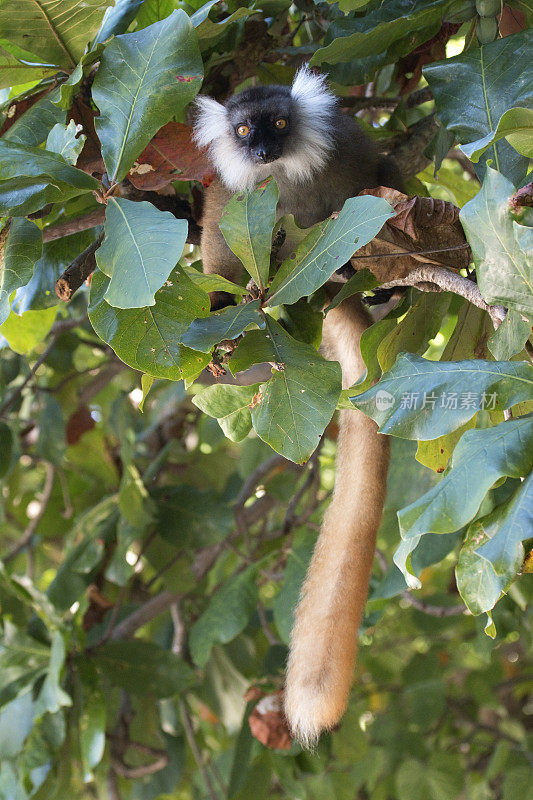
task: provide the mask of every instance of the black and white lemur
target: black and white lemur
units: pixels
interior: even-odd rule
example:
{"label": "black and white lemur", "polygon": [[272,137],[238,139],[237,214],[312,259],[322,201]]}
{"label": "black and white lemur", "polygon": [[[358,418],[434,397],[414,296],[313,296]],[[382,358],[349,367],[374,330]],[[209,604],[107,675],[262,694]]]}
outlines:
{"label": "black and white lemur", "polygon": [[[304,67],[298,72],[291,87],[277,85],[248,88],[222,104],[208,97],[199,97],[194,139],[200,147],[206,145],[217,176],[206,192],[201,243],[204,271],[236,280],[243,265],[228,247],[219,228],[222,211],[232,194],[252,189],[271,174],[279,186],[278,217],[292,212],[298,225],[307,227],[325,219],[361,190],[383,185],[399,188],[401,181],[394,163],[382,156],[353,119],[340,112],[336,98],[328,89],[325,79]],[[285,713],[294,735],[306,745],[315,742],[321,731],[336,725],[345,710],[351,685],[356,654],[358,629],[365,605],[374,554],[376,533],[382,515],[388,462],[388,439],[378,433],[374,422],[357,410],[343,410],[340,415],[336,480],[333,498],[325,517],[295,615],[285,687]],[[370,323],[359,299],[351,297],[325,316],[321,350],[327,358],[341,362],[344,388],[352,385],[364,369],[359,348],[360,335]]]}

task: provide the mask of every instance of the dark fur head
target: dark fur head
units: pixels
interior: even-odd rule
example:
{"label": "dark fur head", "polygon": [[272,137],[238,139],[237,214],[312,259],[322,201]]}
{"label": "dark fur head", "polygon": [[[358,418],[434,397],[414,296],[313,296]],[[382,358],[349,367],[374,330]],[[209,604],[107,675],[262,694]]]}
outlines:
{"label": "dark fur head", "polygon": [[324,78],[313,74],[305,67],[297,73],[292,86],[260,86],[247,89],[231,98],[223,105],[210,98],[200,96],[197,100],[199,112],[195,126],[195,140],[201,146],[208,146],[211,158],[224,184],[233,191],[249,190],[269,175],[287,179],[294,183],[304,183],[323,167],[334,145],[333,134],[334,128],[333,119],[336,109],[336,99],[328,90]]}

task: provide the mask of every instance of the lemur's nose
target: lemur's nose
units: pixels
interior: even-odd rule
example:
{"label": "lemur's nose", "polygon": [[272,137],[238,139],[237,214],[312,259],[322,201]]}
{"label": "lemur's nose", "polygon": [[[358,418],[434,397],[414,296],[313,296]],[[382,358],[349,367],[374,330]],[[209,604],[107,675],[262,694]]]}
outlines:
{"label": "lemur's nose", "polygon": [[268,156],[267,151],[263,148],[259,148],[255,151],[257,158],[265,162],[268,160]]}

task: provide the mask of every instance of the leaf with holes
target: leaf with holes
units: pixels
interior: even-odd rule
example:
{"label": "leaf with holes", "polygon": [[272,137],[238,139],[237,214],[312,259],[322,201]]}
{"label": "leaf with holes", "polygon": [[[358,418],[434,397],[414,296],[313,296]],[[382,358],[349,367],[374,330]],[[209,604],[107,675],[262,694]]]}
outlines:
{"label": "leaf with holes", "polygon": [[117,36],[106,48],[93,84],[92,96],[101,113],[94,124],[102,144],[102,153],[110,181],[115,184],[124,178],[136,159],[160,128],[168,122],[196,96],[202,81],[203,69],[195,32],[187,14],[182,10],[176,10],[167,18],[140,31]]}
{"label": "leaf with holes", "polygon": [[476,615],[490,611],[494,606],[503,592],[506,592],[521,570],[524,557],[523,540],[530,538],[533,527],[533,471],[523,485],[519,485],[509,500],[498,506],[488,515],[474,521],[468,529],[456,568],[457,586],[462,597],[471,612]]}
{"label": "leaf with holes", "polygon": [[298,246],[293,254],[281,264],[271,284],[268,300],[270,306],[293,303],[302,297],[309,295],[325,283],[335,271],[344,265],[357,250],[372,240],[381,229],[387,220],[396,213],[384,199],[367,195],[347,199],[337,217],[329,219],[315,226]]}
{"label": "leaf with holes", "polygon": [[461,209],[460,218],[471,247],[477,272],[477,281],[483,298],[489,303],[500,303],[533,317],[533,229],[519,224],[513,219],[508,202],[514,191],[514,186],[500,173],[488,168],[482,187],[476,196]]}
{"label": "leaf with holes", "polygon": [[107,205],[104,241],[96,253],[96,260],[100,269],[111,279],[107,288],[105,299],[109,304],[118,308],[139,308],[155,304],[154,294],[165,282],[181,256],[186,242],[188,226],[186,220],[178,220],[169,212],[160,211],[148,202],[135,202],[121,198],[110,197]]}
{"label": "leaf with holes", "polygon": [[[472,520],[478,511],[487,492],[496,481],[503,476],[518,478],[529,474],[533,466],[533,415],[504,422],[492,428],[470,430],[465,433],[455,448],[450,472],[432,489],[413,503],[397,512],[402,540],[394,556],[395,563],[402,571],[410,586],[419,587],[419,581],[410,572],[408,559],[423,535],[430,533],[441,534],[457,531]],[[521,535],[523,528],[519,525],[513,535]],[[490,548],[491,542],[483,546]]]}
{"label": "leaf with holes", "polygon": [[279,194],[276,182],[271,177],[253,191],[234,195],[224,208],[219,226],[228,245],[239,259],[258,287],[263,290],[268,282],[272,244],[272,233],[276,219],[276,210]]}

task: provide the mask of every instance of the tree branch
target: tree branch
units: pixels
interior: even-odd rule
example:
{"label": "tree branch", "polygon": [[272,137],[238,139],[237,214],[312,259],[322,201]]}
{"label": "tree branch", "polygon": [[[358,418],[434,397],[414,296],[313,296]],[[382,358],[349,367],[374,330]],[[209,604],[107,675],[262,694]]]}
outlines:
{"label": "tree branch", "polygon": [[37,527],[42,517],[46,510],[53,488],[55,473],[55,469],[52,464],[45,462],[46,475],[41,496],[40,507],[38,512],[34,518],[30,521],[24,532],[19,540],[6,555],[2,560],[4,564],[10,563],[24,549],[30,545]]}
{"label": "tree branch", "polygon": [[467,607],[463,604],[448,606],[438,606],[426,603],[413,596],[410,592],[405,591],[400,594],[408,603],[416,609],[428,615],[440,618],[455,616],[463,614],[468,611]]}
{"label": "tree branch", "polygon": [[494,328],[497,329],[505,317],[506,311],[500,306],[487,304],[483,299],[476,283],[443,267],[428,264],[424,264],[404,278],[398,278],[388,283],[382,283],[379,287],[385,289],[400,286],[413,286],[422,291],[449,291],[465,298],[471,303],[489,314],[493,323]]}
{"label": "tree branch", "polygon": [[69,301],[74,293],[79,289],[96,268],[95,252],[100,246],[104,237],[103,230],[98,237],[79,255],[73,261],[56,281],[55,286],[56,294],[60,300]]}
{"label": "tree branch", "polygon": [[190,714],[183,700],[178,698],[178,703],[182,717],[185,734],[190,748],[204,782],[208,791],[211,800],[220,800],[220,799],[206,767],[203,761],[202,756],[195,738]]}
{"label": "tree branch", "polygon": [[180,595],[166,591],[162,591],[161,593],[153,597],[125,619],[114,630],[110,637],[111,640],[128,639],[141,627],[148,623],[167,610],[180,599]]}

